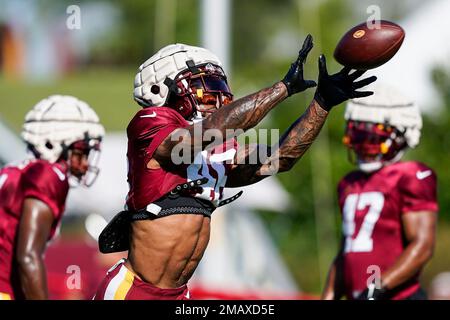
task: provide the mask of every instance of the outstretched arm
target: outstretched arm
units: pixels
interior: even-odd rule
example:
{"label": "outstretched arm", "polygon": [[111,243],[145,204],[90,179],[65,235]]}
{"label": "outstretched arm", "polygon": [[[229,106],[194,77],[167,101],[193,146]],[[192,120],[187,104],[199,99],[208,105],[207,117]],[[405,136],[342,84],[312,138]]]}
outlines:
{"label": "outstretched arm", "polygon": [[[279,147],[273,146],[270,149],[262,145],[246,145],[239,149],[236,158],[236,163],[227,180],[226,187],[237,187],[252,184],[278,172],[288,171],[303,155],[313,142],[320,131],[326,119],[328,112],[321,108],[314,99],[303,115],[294,122],[281,138],[279,142]],[[257,160],[256,162],[251,160]]]}
{"label": "outstretched arm", "polygon": [[[322,55],[319,59],[319,83],[314,98],[305,113],[292,124],[279,141],[278,146],[274,146],[268,151],[267,155],[259,154],[266,149],[261,147],[242,148],[237,156],[237,164],[229,176],[227,183],[227,187],[237,187],[251,184],[261,180],[270,175],[280,172],[284,172],[290,170],[303,155],[314,141],[319,133],[331,108],[351,98],[362,97],[370,95],[374,93],[370,91],[355,91],[375,81],[376,77],[373,76],[359,81],[355,81],[365,72],[361,71],[356,71],[350,74],[350,68],[344,68],[339,72],[330,76],[327,70],[325,57]],[[246,160],[258,158],[259,162],[255,164],[251,164]],[[252,158],[252,152],[259,152],[258,156]]]}
{"label": "outstretched arm", "polygon": [[375,81],[377,77],[373,76],[359,81],[356,81],[365,71],[356,71],[350,74],[351,69],[345,67],[339,72],[333,75],[329,75],[327,70],[325,56],[321,55],[319,58],[319,83],[314,98],[309,107],[303,115],[293,123],[280,140],[279,149],[272,157],[279,161],[279,172],[289,171],[294,165],[303,155],[314,141],[321,129],[331,108],[351,98],[364,97],[374,94],[370,91],[355,91]]}
{"label": "outstretched arm", "polygon": [[19,268],[19,275],[22,289],[26,299],[48,299],[48,293],[46,275],[46,271],[43,258],[46,246],[54,219],[51,209],[42,201],[32,198],[28,198],[24,201],[18,235],[18,241],[16,253],[16,258]]}
{"label": "outstretched arm", "polygon": [[192,125],[184,129],[177,129],[162,142],[155,152],[153,158],[161,164],[170,163],[171,159],[171,150],[178,144],[186,144],[182,149],[190,148],[194,156],[197,151],[198,147],[202,150],[212,142],[204,138],[204,132],[210,129],[214,130],[223,138],[222,142],[232,138],[236,135],[237,130],[245,131],[257,125],[267,114],[271,110],[282,101],[289,96],[303,91],[316,85],[315,81],[303,80],[303,65],[309,52],[313,48],[312,37],[308,35],[297,58],[282,81],[276,83],[272,86],[242,98],[222,107],[200,123]]}

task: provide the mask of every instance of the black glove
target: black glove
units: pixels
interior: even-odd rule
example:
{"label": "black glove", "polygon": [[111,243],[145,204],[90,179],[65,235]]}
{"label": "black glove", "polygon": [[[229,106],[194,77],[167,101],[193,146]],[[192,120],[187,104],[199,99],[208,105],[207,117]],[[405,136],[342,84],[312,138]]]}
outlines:
{"label": "black glove", "polygon": [[329,76],[327,69],[325,56],[321,55],[319,58],[319,73],[318,86],[315,95],[315,99],[324,110],[328,111],[333,107],[349,99],[369,96],[374,93],[370,91],[355,91],[375,81],[378,77],[372,76],[359,81],[354,81],[366,72],[364,71],[358,70],[349,75],[351,68],[345,67],[339,72]]}
{"label": "black glove", "polygon": [[375,285],[371,285],[363,291],[356,299],[357,300],[385,300],[387,295],[387,290],[384,288],[376,288]]}
{"label": "black glove", "polygon": [[288,72],[282,81],[286,85],[288,93],[288,96],[304,91],[309,88],[317,86],[316,82],[311,80],[304,80],[303,75],[303,65],[305,62],[308,54],[313,47],[313,43],[312,36],[309,34],[306,38],[300,51],[297,60],[291,64],[291,66]]}

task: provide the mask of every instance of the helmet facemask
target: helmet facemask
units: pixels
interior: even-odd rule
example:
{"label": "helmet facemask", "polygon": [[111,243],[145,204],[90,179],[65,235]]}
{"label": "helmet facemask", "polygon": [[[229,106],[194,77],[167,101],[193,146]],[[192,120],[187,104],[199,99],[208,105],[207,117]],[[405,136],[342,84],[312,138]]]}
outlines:
{"label": "helmet facemask", "polygon": [[[90,187],[96,180],[100,171],[98,164],[100,156],[100,140],[98,139],[86,138],[86,139],[74,142],[72,145],[66,148],[65,157],[69,168],[68,172],[69,182],[71,187],[75,187],[79,186]],[[83,165],[85,161],[87,165]]]}
{"label": "helmet facemask", "polygon": [[[397,128],[388,124],[374,123],[370,122],[349,120],[347,123],[345,135],[343,139],[344,144],[349,148],[349,155],[350,161],[357,164],[362,171],[369,172],[376,171],[386,164],[398,161],[401,157],[407,145],[404,133]],[[353,156],[353,153],[356,157],[356,162]]]}
{"label": "helmet facemask", "polygon": [[189,121],[203,120],[204,118],[218,110],[221,107],[233,101],[233,95],[228,85],[226,76],[221,68],[209,63],[202,66],[194,66],[188,63],[189,69],[177,76],[175,80],[166,79],[166,84],[172,92],[169,98],[168,105],[178,111],[183,117]]}
{"label": "helmet facemask", "polygon": [[52,95],[38,102],[26,115],[21,136],[35,157],[53,163],[62,159],[67,159],[67,150],[72,144],[78,141],[93,139],[100,140],[104,134],[104,130],[95,111],[85,102],[74,97],[61,95]]}
{"label": "helmet facemask", "polygon": [[[218,76],[220,80],[226,83],[226,79],[220,59],[214,54],[205,48],[176,43],[163,47],[140,66],[138,72],[135,77],[133,94],[135,101],[143,107],[169,107],[173,108],[189,121],[194,121],[209,113],[203,111],[209,110],[209,107],[196,109],[198,104],[202,104],[208,106],[211,101],[207,93],[202,97],[198,98],[205,101],[197,102],[197,98],[189,97],[189,94],[197,94],[191,91],[188,84],[179,82],[184,78],[187,82],[192,76],[196,77],[203,73],[203,76],[214,75]],[[219,88],[212,83],[210,89],[225,92],[232,96],[227,84],[225,89],[220,86]],[[202,93],[206,92],[209,85],[202,82]],[[227,102],[225,98],[221,98],[224,104]]]}

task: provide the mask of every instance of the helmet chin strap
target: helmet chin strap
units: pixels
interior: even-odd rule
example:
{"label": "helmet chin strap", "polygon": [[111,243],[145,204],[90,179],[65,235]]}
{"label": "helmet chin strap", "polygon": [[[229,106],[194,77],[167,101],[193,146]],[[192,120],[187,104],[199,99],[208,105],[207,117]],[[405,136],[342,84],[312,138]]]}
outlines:
{"label": "helmet chin strap", "polygon": [[401,159],[404,154],[405,150],[400,150],[395,156],[395,157],[388,161],[374,161],[366,162],[358,160],[357,164],[359,169],[364,172],[367,173],[372,173],[378,170],[387,165],[397,162]]}
{"label": "helmet chin strap", "polygon": [[[197,123],[202,121],[206,118],[205,113],[198,110],[199,109],[198,107],[203,105],[199,105],[198,102],[195,106],[195,110],[196,110],[193,114],[189,122],[190,123],[192,124]],[[218,110],[220,106],[218,101],[216,104],[216,110]]]}
{"label": "helmet chin strap", "polygon": [[188,121],[191,125],[192,124],[198,123],[204,120],[205,118],[201,112],[197,111],[195,111],[192,116],[192,118]]}

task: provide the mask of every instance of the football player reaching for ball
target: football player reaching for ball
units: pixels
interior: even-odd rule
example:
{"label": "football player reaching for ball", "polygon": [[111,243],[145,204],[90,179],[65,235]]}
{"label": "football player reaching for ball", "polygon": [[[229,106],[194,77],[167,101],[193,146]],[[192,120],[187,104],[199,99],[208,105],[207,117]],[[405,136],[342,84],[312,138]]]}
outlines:
{"label": "football player reaching for ball", "polygon": [[96,164],[101,140],[104,134],[104,130],[96,114],[86,103],[71,96],[53,95],[39,102],[26,116],[22,136],[34,158],[26,160],[20,163],[7,165],[0,170],[0,300],[13,299],[48,299],[45,267],[43,258],[47,243],[55,234],[60,224],[70,184],[90,186],[99,172]]}
{"label": "football player reaching for ball", "polygon": [[[350,74],[347,68],[334,75],[328,75],[324,57],[320,57],[320,75],[315,97],[303,115],[296,120],[281,138],[276,148],[267,148],[256,145],[237,145],[234,132],[242,132],[255,126],[276,106],[286,98],[316,85],[314,81],[303,80],[303,65],[312,46],[312,37],[308,35],[296,60],[283,79],[272,86],[235,101],[219,59],[207,49],[180,44],[170,45],[161,49],[141,66],[135,80],[134,98],[143,107],[131,121],[127,129],[129,170],[128,177],[130,188],[126,202],[126,210],[116,215],[99,237],[100,251],[105,253],[128,250],[128,259],[119,262],[109,270],[94,299],[188,299],[190,295],[187,287],[187,283],[201,259],[209,241],[210,231],[210,217],[215,208],[235,200],[240,194],[227,199],[222,199],[223,188],[243,186],[258,182],[274,172],[271,167],[275,160],[279,163],[276,172],[288,171],[305,152],[315,139],[332,107],[352,97],[371,95],[371,92],[359,92],[355,90],[375,81],[374,77],[355,82],[362,72]],[[225,138],[219,143],[209,147],[211,141],[205,137],[208,130],[218,132]],[[177,163],[175,155],[179,155],[180,149],[192,155],[187,162]],[[246,160],[251,158],[262,159],[256,163]],[[264,149],[265,155],[252,156]]]}
{"label": "football player reaching for ball", "polygon": [[384,299],[426,299],[426,294],[421,288],[418,278],[421,271],[433,254],[438,206],[436,196],[436,176],[432,169],[419,162],[413,161],[399,161],[405,151],[418,145],[422,126],[422,119],[417,105],[388,87],[378,87],[373,96],[361,99],[354,99],[348,103],[345,114],[346,128],[344,143],[348,146],[350,154],[356,155],[357,170],[346,175],[338,184],[338,198],[342,216],[342,228],[343,236],[341,248],[331,267],[322,297],[324,299],[339,299],[344,295],[349,299],[367,299],[371,300]]}

